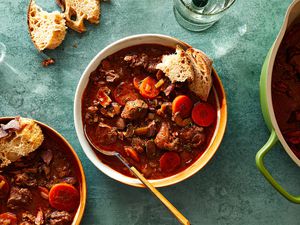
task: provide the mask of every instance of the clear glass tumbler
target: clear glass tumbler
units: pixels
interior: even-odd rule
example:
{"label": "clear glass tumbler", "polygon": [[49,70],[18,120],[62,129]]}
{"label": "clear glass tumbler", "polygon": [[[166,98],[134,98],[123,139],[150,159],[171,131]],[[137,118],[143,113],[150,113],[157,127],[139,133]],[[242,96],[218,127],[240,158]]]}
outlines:
{"label": "clear glass tumbler", "polygon": [[180,25],[189,30],[194,31],[201,31],[205,30],[210,27],[222,17],[225,13],[233,4],[236,0],[174,0],[174,12],[176,19]]}

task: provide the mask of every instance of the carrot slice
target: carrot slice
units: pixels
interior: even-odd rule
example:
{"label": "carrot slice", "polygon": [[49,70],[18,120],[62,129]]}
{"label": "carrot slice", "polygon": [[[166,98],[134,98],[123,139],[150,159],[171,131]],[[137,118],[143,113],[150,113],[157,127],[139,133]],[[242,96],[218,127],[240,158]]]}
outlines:
{"label": "carrot slice", "polygon": [[73,211],[78,207],[79,203],[79,193],[77,189],[73,186],[69,184],[63,183],[58,183],[60,184],[55,184],[51,189],[49,193],[49,202],[52,207],[59,210],[64,210],[69,212]]}
{"label": "carrot slice", "polygon": [[192,111],[192,119],[196,124],[200,126],[207,127],[211,125],[215,121],[216,117],[216,112],[214,108],[210,104],[206,103],[200,103],[200,102],[196,104],[195,105]]}
{"label": "carrot slice", "polygon": [[11,225],[17,225],[17,216],[14,214],[9,212],[5,212],[7,213],[0,214],[0,224]]}
{"label": "carrot slice", "polygon": [[133,84],[136,89],[139,90],[140,85],[142,81],[144,78],[144,76],[140,75],[136,76],[133,78]]}
{"label": "carrot slice", "polygon": [[140,93],[143,97],[151,99],[155,98],[158,94],[159,95],[160,90],[155,87],[155,85],[157,82],[156,80],[149,76],[142,81],[139,87]]}
{"label": "carrot slice", "polygon": [[137,153],[132,147],[128,146],[124,146],[125,153],[131,158],[135,161],[138,162],[140,161],[140,159]]}
{"label": "carrot slice", "polygon": [[125,82],[121,82],[116,88],[114,91],[114,97],[117,102],[122,105],[125,105],[127,101],[130,101],[135,100],[139,98],[139,96],[134,89],[131,83]]}
{"label": "carrot slice", "polygon": [[179,95],[173,100],[172,105],[172,111],[173,115],[178,112],[179,112],[180,116],[183,118],[189,117],[193,106],[193,102],[192,101],[188,96],[184,95]]}
{"label": "carrot slice", "polygon": [[167,172],[171,172],[173,171],[180,166],[180,161],[181,161],[180,157],[177,153],[173,152],[165,152],[161,157],[159,161],[160,161],[160,167],[162,171]]}
{"label": "carrot slice", "polygon": [[7,180],[4,176],[0,175],[0,199],[2,198],[6,198],[9,193],[10,189],[10,188],[9,184]]}

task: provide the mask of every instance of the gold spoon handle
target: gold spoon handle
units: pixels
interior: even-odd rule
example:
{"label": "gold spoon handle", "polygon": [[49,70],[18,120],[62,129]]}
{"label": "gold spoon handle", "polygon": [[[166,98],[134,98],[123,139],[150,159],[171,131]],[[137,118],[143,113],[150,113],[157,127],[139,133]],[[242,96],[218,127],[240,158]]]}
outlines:
{"label": "gold spoon handle", "polygon": [[174,215],[181,224],[186,225],[190,225],[190,222],[165,198],[150,182],[134,167],[133,166],[129,168],[134,174],[157,198],[164,204],[166,208],[168,208],[170,212]]}

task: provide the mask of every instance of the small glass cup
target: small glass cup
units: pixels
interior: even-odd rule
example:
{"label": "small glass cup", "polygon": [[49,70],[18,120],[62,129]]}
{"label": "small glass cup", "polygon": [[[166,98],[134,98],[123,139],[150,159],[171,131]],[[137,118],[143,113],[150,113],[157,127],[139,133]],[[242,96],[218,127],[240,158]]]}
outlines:
{"label": "small glass cup", "polygon": [[207,29],[220,19],[235,1],[236,0],[173,0],[174,4],[174,13],[177,21],[180,25],[189,30],[194,31],[202,31]]}

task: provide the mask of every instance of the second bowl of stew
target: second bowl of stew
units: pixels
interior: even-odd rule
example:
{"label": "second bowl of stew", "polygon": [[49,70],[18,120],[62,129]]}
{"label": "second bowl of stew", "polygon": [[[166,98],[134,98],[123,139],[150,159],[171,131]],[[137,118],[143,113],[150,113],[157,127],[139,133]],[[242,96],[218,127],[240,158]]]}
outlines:
{"label": "second bowl of stew", "polygon": [[[225,93],[221,82],[215,70],[212,68],[212,75],[213,85],[207,100],[202,102],[184,83],[174,84],[160,78],[165,75],[155,67],[160,62],[163,55],[173,54],[177,45],[185,49],[192,47],[176,38],[162,35],[145,34],[126,37],[106,47],[93,59],[84,72],[77,87],[74,103],[74,116],[76,132],[84,152],[97,168],[112,178],[126,184],[139,187],[144,187],[117,158],[101,155],[91,147],[85,137],[83,129],[86,127],[87,134],[97,146],[106,150],[114,150],[120,153],[148,179],[157,187],[165,186],[177,183],[191,176],[204,167],[216,152],[224,135],[227,119],[227,109]],[[168,111],[180,111],[181,115],[186,115],[191,120],[180,121],[175,118]],[[196,110],[208,113],[211,117],[207,117],[205,121],[193,117]]]}
{"label": "second bowl of stew", "polygon": [[[4,167],[0,168],[0,225],[6,224],[10,225],[17,224],[28,225],[26,224],[79,225],[83,216],[86,202],[86,181],[84,171],[80,160],[72,147],[63,136],[49,126],[38,121],[34,122],[40,127],[44,137],[41,146],[33,152]],[[14,117],[0,117],[0,123],[1,127],[10,122],[10,126],[6,125],[8,130],[23,129],[22,127],[16,128],[20,125]],[[24,140],[29,139],[31,142],[38,136],[34,133],[28,138],[28,131]],[[12,132],[7,135],[10,139],[14,138],[16,134]],[[19,135],[19,139],[23,138]]]}

